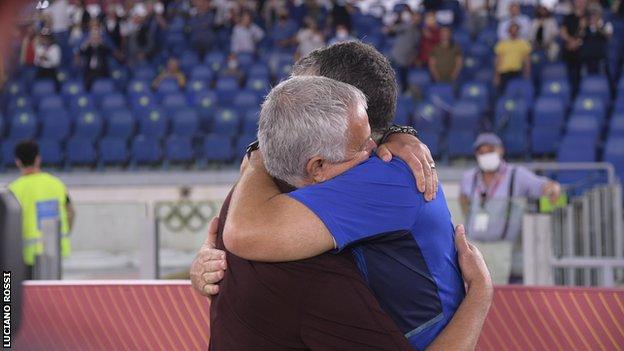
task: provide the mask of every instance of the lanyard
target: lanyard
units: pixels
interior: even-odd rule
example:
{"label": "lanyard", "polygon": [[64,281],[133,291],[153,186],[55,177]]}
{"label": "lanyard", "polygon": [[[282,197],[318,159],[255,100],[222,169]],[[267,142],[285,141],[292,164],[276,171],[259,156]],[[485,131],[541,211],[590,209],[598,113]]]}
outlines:
{"label": "lanyard", "polygon": [[[515,169],[511,169],[511,177],[509,182],[509,186],[508,195],[505,213],[505,222],[503,230],[501,237],[501,240],[505,240],[507,236],[508,232],[510,218],[511,214],[515,179]],[[501,172],[497,179],[495,184],[490,189],[489,198],[493,197],[496,190],[502,181],[503,177],[505,173]],[[481,192],[481,198],[480,209],[483,210],[486,203],[488,199],[488,194],[485,192]],[[475,193],[479,172],[477,171],[474,176],[471,194]]]}
{"label": "lanyard", "polygon": [[[480,208],[483,209],[488,201],[493,198],[498,188],[502,183],[507,171],[507,167],[503,166],[504,168],[500,169],[497,173],[495,177],[494,181],[491,186],[488,187],[485,183],[485,181],[482,182],[485,188],[479,192],[480,198]],[[471,193],[473,197],[478,188],[482,188],[477,186],[478,181],[478,177],[481,172],[477,171],[473,177],[473,181]],[[510,196],[512,191],[510,190]]]}

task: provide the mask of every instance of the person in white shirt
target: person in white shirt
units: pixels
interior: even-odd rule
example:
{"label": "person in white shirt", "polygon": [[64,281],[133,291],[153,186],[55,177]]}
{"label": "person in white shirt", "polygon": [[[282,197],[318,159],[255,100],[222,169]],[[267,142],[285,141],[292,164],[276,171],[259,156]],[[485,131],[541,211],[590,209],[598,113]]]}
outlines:
{"label": "person in white shirt", "polygon": [[61,62],[62,54],[61,49],[52,36],[49,30],[45,29],[40,33],[40,37],[35,48],[35,52],[34,63],[37,68],[37,78],[49,78],[57,82],[57,70]]}
{"label": "person in white shirt", "polygon": [[509,27],[511,23],[516,23],[519,27],[519,37],[522,39],[528,40],[531,26],[531,21],[528,16],[522,14],[521,11],[519,2],[513,2],[509,4],[509,16],[503,21],[499,23],[497,31],[498,36],[499,40],[505,40],[509,38]]}
{"label": "person in white shirt", "polygon": [[325,45],[325,41],[323,33],[318,29],[316,22],[309,17],[304,18],[304,27],[297,34],[296,39],[298,43],[298,46],[296,55],[296,59],[307,56],[311,52],[316,49],[323,47]]}
{"label": "person in white shirt", "polygon": [[329,45],[332,45],[338,43],[350,41],[355,39],[349,32],[348,28],[345,25],[341,24],[336,27],[336,33],[334,37],[329,41]]}
{"label": "person in white shirt", "polygon": [[557,42],[557,38],[559,35],[559,28],[557,23],[547,8],[541,5],[536,8],[536,16],[532,23],[530,33],[530,41],[533,48],[544,51],[549,61],[556,61],[559,54],[559,45]]}
{"label": "person in white shirt", "polygon": [[464,8],[467,13],[466,14],[467,28],[470,34],[473,38],[477,36],[487,25],[488,21],[488,14],[490,6],[494,0],[464,0]]}
{"label": "person in white shirt", "polygon": [[240,19],[238,23],[234,26],[231,38],[231,52],[236,53],[255,53],[256,49],[256,45],[264,36],[264,31],[252,21],[251,15],[249,13],[245,12]]}

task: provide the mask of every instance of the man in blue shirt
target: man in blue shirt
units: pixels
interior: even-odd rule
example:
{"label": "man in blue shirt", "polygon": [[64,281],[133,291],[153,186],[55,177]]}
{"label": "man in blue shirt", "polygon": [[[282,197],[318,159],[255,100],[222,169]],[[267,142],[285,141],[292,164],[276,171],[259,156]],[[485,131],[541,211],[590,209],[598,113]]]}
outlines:
{"label": "man in blue shirt", "polygon": [[[235,254],[246,259],[262,261],[284,261],[308,258],[332,249],[341,250],[350,245],[362,275],[375,294],[382,307],[392,318],[413,346],[419,349],[425,349],[450,321],[464,297],[464,284],[458,264],[450,215],[441,188],[433,201],[427,202],[417,190],[409,167],[398,158],[386,163],[370,154],[374,147],[366,109],[366,100],[361,92],[352,86],[327,78],[306,76],[292,78],[274,88],[263,104],[258,134],[262,157],[256,156],[244,172],[233,194],[223,236],[226,247]],[[281,194],[270,176],[283,180],[300,189],[288,194]]]}

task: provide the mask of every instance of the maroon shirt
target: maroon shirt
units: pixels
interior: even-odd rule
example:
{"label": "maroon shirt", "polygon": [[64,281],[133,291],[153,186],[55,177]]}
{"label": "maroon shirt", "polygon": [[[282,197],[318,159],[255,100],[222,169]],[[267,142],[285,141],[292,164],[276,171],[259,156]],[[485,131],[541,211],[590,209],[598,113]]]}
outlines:
{"label": "maroon shirt", "polygon": [[[210,351],[313,350],[411,350],[410,345],[391,319],[383,311],[359,272],[350,251],[346,250],[339,254],[326,253],[310,259],[281,263],[264,263],[244,260],[227,251],[226,258],[228,265],[224,279],[220,282],[220,291],[211,304],[211,326]],[[222,235],[231,195],[231,191],[221,209],[217,243],[217,248],[225,251]]]}

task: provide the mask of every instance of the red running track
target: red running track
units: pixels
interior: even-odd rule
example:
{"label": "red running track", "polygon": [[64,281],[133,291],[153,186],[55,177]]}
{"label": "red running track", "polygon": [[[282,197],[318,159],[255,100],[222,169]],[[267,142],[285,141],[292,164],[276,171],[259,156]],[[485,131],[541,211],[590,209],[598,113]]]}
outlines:
{"label": "red running track", "polygon": [[[14,340],[15,350],[206,350],[209,333],[209,302],[194,292],[186,281],[94,282],[69,283],[38,283],[25,286],[22,328]],[[542,288],[515,286],[496,287],[493,305],[483,330],[478,347],[482,350],[624,350],[624,289],[556,288]]]}

